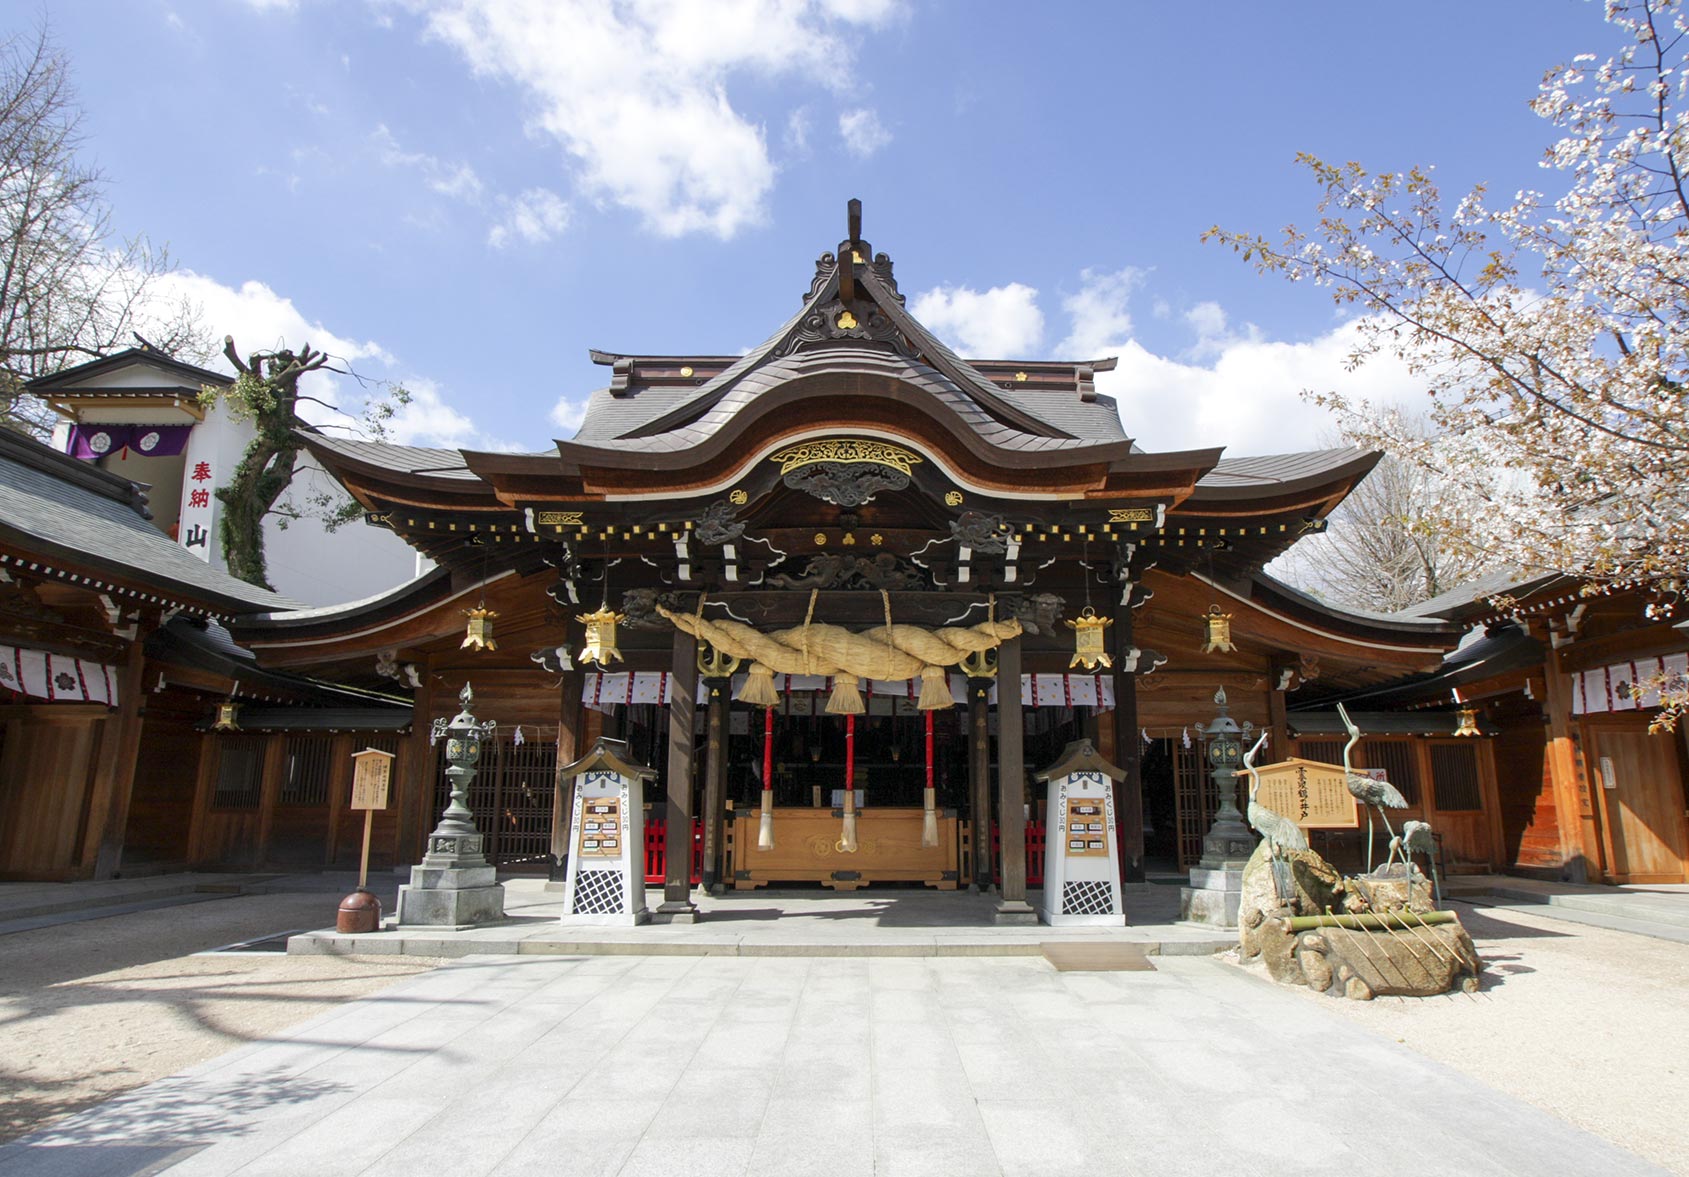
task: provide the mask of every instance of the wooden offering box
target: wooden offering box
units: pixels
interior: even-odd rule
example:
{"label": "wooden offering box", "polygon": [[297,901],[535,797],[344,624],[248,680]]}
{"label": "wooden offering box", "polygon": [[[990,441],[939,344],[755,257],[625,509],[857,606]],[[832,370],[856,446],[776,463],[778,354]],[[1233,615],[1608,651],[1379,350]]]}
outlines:
{"label": "wooden offering box", "polygon": [[732,864],[735,889],[747,889],[780,882],[819,882],[839,890],[852,890],[873,882],[922,882],[939,889],[956,890],[960,864],[958,819],[955,809],[938,811],[938,846],[921,847],[922,810],[918,808],[879,808],[858,810],[857,852],[845,854],[836,848],[842,831],[842,810],[821,808],[775,809],[773,849],[757,850],[759,812],[755,808],[735,811]]}

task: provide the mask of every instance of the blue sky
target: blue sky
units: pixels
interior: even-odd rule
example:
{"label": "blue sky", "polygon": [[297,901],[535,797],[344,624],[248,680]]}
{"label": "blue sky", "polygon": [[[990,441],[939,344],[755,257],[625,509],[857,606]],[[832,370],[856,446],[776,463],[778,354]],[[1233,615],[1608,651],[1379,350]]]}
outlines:
{"label": "blue sky", "polygon": [[[76,68],[89,154],[108,172],[116,225],[167,243],[214,330],[250,345],[308,338],[420,393],[399,434],[415,443],[541,449],[569,430],[584,394],[605,381],[586,350],[733,353],[758,343],[794,310],[818,255],[844,236],[844,200],[864,199],[864,237],[891,256],[911,307],[965,354],[1123,358],[1103,388],[1121,399],[1127,430],[1153,450],[1224,442],[1235,454],[1309,448],[1333,434],[1299,390],[1345,382],[1361,393],[1412,403],[1412,380],[1387,362],[1344,374],[1345,333],[1326,294],[1258,276],[1227,250],[1198,241],[1208,225],[1263,231],[1312,220],[1316,190],[1292,161],[1299,149],[1384,170],[1433,162],[1448,192],[1486,180],[1499,195],[1557,180],[1535,166],[1553,131],[1526,108],[1544,69],[1583,50],[1606,56],[1616,43],[1591,0],[1380,3],[1001,3],[994,0],[666,0],[591,5],[562,0],[221,0],[88,0],[50,7],[49,26]],[[41,15],[11,10],[17,32]]]}

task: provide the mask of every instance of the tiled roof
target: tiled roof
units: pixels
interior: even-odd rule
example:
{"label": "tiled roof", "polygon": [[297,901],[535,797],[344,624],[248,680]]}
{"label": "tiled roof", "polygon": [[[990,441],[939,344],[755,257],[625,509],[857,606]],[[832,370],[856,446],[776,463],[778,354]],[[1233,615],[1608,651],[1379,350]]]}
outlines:
{"label": "tiled roof", "polygon": [[175,591],[189,600],[208,601],[230,611],[251,612],[289,609],[295,601],[235,579],[202,561],[158,530],[145,514],[145,500],[132,483],[91,467],[21,435],[0,430],[0,535],[22,548],[107,569],[119,581],[147,580],[166,596]]}
{"label": "tiled roof", "polygon": [[1291,483],[1326,475],[1344,466],[1370,457],[1368,452],[1352,445],[1328,449],[1284,454],[1242,456],[1223,459],[1197,482],[1199,489],[1256,489]]}

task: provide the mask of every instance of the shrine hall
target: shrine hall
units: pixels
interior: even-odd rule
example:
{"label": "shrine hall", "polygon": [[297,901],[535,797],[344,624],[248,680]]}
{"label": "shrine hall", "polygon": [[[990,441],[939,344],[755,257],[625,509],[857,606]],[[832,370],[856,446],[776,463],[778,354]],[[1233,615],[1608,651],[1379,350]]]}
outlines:
{"label": "shrine hall", "polygon": [[[1380,457],[1352,448],[1233,457],[1222,447],[1149,453],[1095,381],[1114,359],[962,358],[909,313],[889,256],[870,247],[853,201],[846,236],[795,283],[796,312],[746,355],[590,354],[604,371],[576,435],[529,454],[430,449],[307,436],[308,450],[363,505],[368,525],[390,530],[436,563],[432,572],[386,595],[340,607],[236,616],[227,626],[265,671],[415,695],[409,731],[397,737],[393,799],[373,827],[376,866],[415,863],[446,797],[445,760],[429,733],[470,682],[479,716],[496,721],[467,802],[500,870],[563,871],[572,783],[557,771],[611,735],[656,776],[645,791],[647,868],[670,910],[684,911],[691,888],[922,886],[995,891],[1004,910],[1019,911],[1040,879],[1045,811],[1034,777],[1080,739],[1119,771],[1111,810],[1124,880],[1193,864],[1227,785],[1204,768],[1204,733],[1220,713],[1269,734],[1270,759],[1337,751],[1312,703],[1438,668],[1462,630],[1441,618],[1344,613],[1274,579],[1262,567],[1323,522]],[[346,859],[348,837],[332,806],[254,817],[266,789],[240,787],[264,757],[228,758],[242,741],[291,737],[284,707],[210,739],[194,830],[199,846],[246,846],[260,825],[326,865]],[[1484,742],[1456,737],[1453,714],[1432,710],[1370,742],[1393,778],[1426,759],[1427,740],[1457,749],[1436,763],[1493,790]],[[1429,788],[1414,803],[1444,831],[1449,857],[1486,865],[1495,857],[1483,808],[1435,814]]]}

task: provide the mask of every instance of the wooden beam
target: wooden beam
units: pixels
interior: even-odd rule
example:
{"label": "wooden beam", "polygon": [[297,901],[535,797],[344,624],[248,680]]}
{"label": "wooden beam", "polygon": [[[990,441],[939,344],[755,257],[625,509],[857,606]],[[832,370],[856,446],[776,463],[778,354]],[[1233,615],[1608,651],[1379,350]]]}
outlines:
{"label": "wooden beam", "polygon": [[[1545,696],[1543,703],[1548,725],[1545,754],[1556,806],[1563,870],[1568,881],[1581,883],[1599,881],[1603,875],[1602,842],[1596,821],[1595,808],[1571,716],[1571,681],[1559,664],[1559,654],[1549,647],[1544,658]],[[1546,647],[1551,646],[1544,625],[1531,626]]]}
{"label": "wooden beam", "polygon": [[729,719],[731,678],[706,678],[707,701],[706,705],[705,780],[703,805],[704,833],[702,883],[707,892],[716,894],[721,888],[720,871],[729,731]]}
{"label": "wooden beam", "polygon": [[1021,674],[1021,639],[1017,636],[1002,643],[999,649],[998,736],[999,819],[1001,850],[1001,897],[998,915],[1013,918],[1032,912],[1027,904],[1025,828],[1026,783],[1023,751],[1024,717],[1019,686]]}
{"label": "wooden beam", "polygon": [[100,769],[93,791],[90,825],[99,829],[93,877],[103,879],[117,877],[120,869],[142,732],[145,669],[144,644],[146,634],[139,630],[130,645],[119,677],[119,703],[115,719],[116,739],[109,742],[101,740],[102,754],[109,746],[112,756]]}
{"label": "wooden beam", "polygon": [[574,778],[565,779],[562,771],[583,754],[583,747],[579,737],[581,726],[583,671],[564,672],[559,688],[558,731],[553,806],[550,836],[550,878],[554,881],[565,880],[574,794]]}
{"label": "wooden beam", "polygon": [[666,864],[663,898],[657,916],[670,922],[695,922],[697,909],[689,902],[692,835],[692,804],[696,716],[697,640],[677,628],[674,634],[670,681],[671,692],[666,790]]}
{"label": "wooden beam", "polygon": [[1119,843],[1122,855],[1122,877],[1124,882],[1142,882],[1145,878],[1140,726],[1137,695],[1137,674],[1123,670],[1134,643],[1134,613],[1129,606],[1121,606],[1116,609],[1114,631],[1115,667],[1114,751],[1116,764],[1126,773],[1125,779],[1114,784]]}
{"label": "wooden beam", "polygon": [[420,861],[426,834],[432,827],[432,810],[434,751],[429,742],[434,706],[435,686],[431,659],[425,657],[418,669],[421,686],[416,690],[413,702],[412,730],[407,742],[409,752],[401,779],[398,802],[395,865]]}
{"label": "wooden beam", "polygon": [[989,731],[989,693],[994,680],[986,678],[969,678],[967,690],[970,786],[974,885],[977,892],[986,892],[996,885],[990,835],[992,819],[991,790],[991,755]]}

